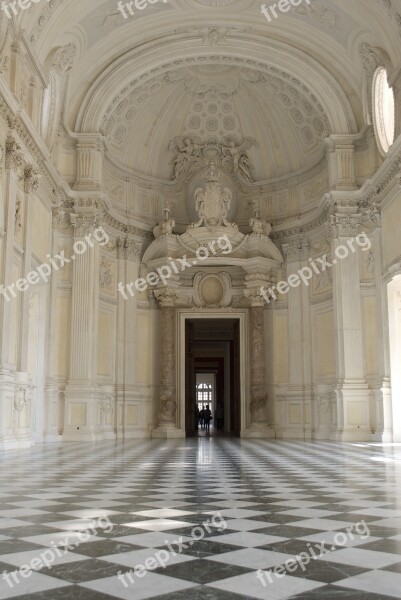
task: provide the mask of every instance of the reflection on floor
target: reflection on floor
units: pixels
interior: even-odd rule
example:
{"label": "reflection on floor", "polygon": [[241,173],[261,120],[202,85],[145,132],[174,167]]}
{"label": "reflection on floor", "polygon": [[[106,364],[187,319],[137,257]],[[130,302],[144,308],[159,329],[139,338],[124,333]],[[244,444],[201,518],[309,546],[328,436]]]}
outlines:
{"label": "reflection on floor", "polygon": [[195,432],[195,437],[226,437],[224,438],[236,437],[235,433],[230,432],[226,432],[221,430],[216,430],[218,429],[210,425],[210,431],[208,432],[207,430],[200,427],[196,433]]}
{"label": "reflection on floor", "polygon": [[0,599],[39,600],[109,600],[113,598],[173,600],[241,600],[255,598],[325,600],[382,600],[401,597],[401,447],[389,445],[246,441],[211,437],[167,442],[151,441],[48,446],[0,455]]}

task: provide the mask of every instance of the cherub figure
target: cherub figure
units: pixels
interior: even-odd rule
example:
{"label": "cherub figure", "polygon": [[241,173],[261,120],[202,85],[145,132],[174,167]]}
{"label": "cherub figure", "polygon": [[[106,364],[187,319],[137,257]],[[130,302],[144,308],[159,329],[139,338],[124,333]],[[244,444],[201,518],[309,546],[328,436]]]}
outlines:
{"label": "cherub figure", "polygon": [[199,138],[181,137],[176,137],[169,143],[169,150],[172,151],[177,152],[175,159],[170,163],[175,165],[174,170],[174,179],[177,180],[182,174],[186,173],[192,161],[193,162],[197,162],[197,160],[200,156],[201,152],[201,146]]}
{"label": "cherub figure", "polygon": [[232,138],[226,138],[224,141],[226,145],[222,145],[222,164],[226,167],[232,168],[233,172],[249,182],[251,179],[251,171],[254,167],[250,161],[246,151],[257,145],[253,137],[246,137],[243,143],[237,145],[235,140]]}

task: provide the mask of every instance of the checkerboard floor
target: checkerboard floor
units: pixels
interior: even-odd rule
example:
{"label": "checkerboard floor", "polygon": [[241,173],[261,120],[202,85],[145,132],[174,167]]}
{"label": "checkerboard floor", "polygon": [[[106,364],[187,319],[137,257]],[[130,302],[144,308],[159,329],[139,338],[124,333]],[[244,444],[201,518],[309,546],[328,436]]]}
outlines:
{"label": "checkerboard floor", "polygon": [[[138,441],[115,443],[50,445],[0,455],[0,599],[36,600],[187,599],[241,600],[245,599],[370,600],[401,599],[401,445],[248,441],[224,438],[203,438],[173,441]],[[296,564],[279,577],[270,572],[292,558],[306,555],[309,563]]]}

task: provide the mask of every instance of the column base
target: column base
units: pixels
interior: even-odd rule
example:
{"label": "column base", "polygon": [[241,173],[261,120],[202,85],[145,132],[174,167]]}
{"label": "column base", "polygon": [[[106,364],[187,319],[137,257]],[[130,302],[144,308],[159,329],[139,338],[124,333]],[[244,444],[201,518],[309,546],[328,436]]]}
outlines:
{"label": "column base", "polygon": [[31,438],[21,439],[10,437],[6,437],[1,439],[0,440],[0,451],[5,451],[23,449],[27,449],[35,446],[35,441]]}
{"label": "column base", "polygon": [[130,430],[126,429],[125,431],[119,429],[116,433],[117,440],[132,439],[148,439],[152,438],[150,429],[134,429]]}
{"label": "column base", "polygon": [[58,443],[62,441],[62,435],[58,433],[53,432],[43,433],[43,443]]}
{"label": "column base", "polygon": [[67,383],[65,394],[65,406],[64,429],[62,436],[62,441],[87,441],[89,442],[107,440],[116,440],[116,434],[113,423],[104,424],[104,395],[95,382],[74,382]]}
{"label": "column base", "polygon": [[151,435],[152,439],[181,439],[186,438],[185,431],[169,425],[162,425],[155,429],[153,429]]}
{"label": "column base", "polygon": [[110,440],[116,440],[116,432],[103,432],[95,431],[89,432],[85,431],[81,433],[79,432],[68,432],[64,433],[61,437],[63,442],[66,441],[73,441],[88,442],[92,442]]}
{"label": "column base", "polygon": [[331,439],[341,442],[351,442],[355,441],[360,442],[364,441],[368,442],[372,441],[373,435],[370,419],[370,391],[366,382],[357,380],[353,381],[348,380],[338,384],[335,392],[337,400],[337,407],[338,419],[337,430],[332,431]]}
{"label": "column base", "polygon": [[266,424],[255,424],[249,428],[241,431],[240,436],[241,438],[256,439],[276,439],[276,433],[273,427]]}

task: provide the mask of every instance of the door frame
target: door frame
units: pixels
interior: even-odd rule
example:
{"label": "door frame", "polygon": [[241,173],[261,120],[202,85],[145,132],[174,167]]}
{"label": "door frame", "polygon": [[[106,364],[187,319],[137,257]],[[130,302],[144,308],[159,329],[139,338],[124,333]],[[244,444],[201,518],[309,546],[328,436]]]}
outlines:
{"label": "door frame", "polygon": [[239,320],[240,340],[239,339],[240,355],[240,416],[241,424],[240,435],[246,430],[248,425],[247,394],[249,387],[248,377],[249,369],[246,368],[249,347],[248,338],[249,325],[248,324],[248,313],[247,309],[240,309],[230,312],[222,312],[218,310],[211,309],[207,309],[195,311],[188,309],[177,309],[177,349],[177,361],[176,370],[177,376],[178,424],[178,428],[182,430],[185,437],[185,366],[186,362],[185,343],[185,330],[186,320],[205,319],[222,319]]}

